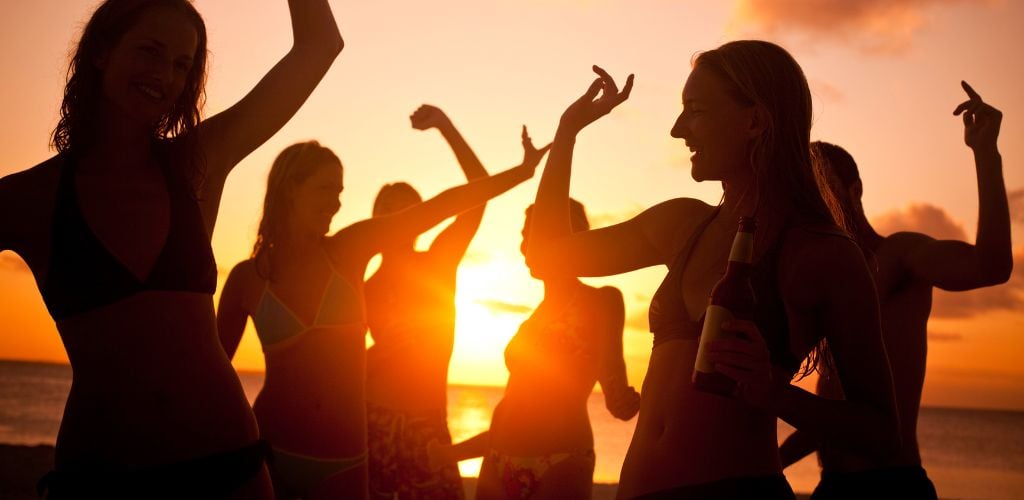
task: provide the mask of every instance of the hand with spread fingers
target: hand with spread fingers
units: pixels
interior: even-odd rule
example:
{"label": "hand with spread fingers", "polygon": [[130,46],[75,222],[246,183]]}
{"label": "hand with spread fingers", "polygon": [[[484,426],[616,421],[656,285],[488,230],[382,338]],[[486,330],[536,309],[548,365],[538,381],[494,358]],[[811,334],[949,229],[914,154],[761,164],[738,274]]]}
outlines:
{"label": "hand with spread fingers", "polygon": [[965,81],[961,81],[961,85],[968,96],[968,100],[958,105],[954,111],[953,115],[962,115],[964,126],[964,138],[966,145],[976,152],[987,152],[996,151],[996,144],[1000,129],[1002,117],[1002,112],[983,101],[979,94]]}
{"label": "hand with spread fingers", "polygon": [[566,132],[576,133],[609,112],[628,98],[633,86],[634,75],[630,74],[627,78],[624,88],[620,91],[612,77],[603,69],[595,65],[592,69],[599,75],[590,86],[585,94],[567,108],[561,117],[560,128],[564,127]]}
{"label": "hand with spread fingers", "polygon": [[409,117],[413,128],[420,130],[428,130],[432,128],[436,128],[440,129],[446,125],[451,125],[451,122],[447,115],[439,108],[435,106],[427,104],[423,104]]}
{"label": "hand with spread fingers", "polygon": [[722,330],[738,333],[735,338],[718,340],[711,343],[708,352],[709,358],[714,365],[715,370],[735,380],[737,384],[734,396],[756,408],[763,409],[770,405],[774,393],[772,368],[768,347],[756,324],[751,321],[733,319],[722,324]]}
{"label": "hand with spread fingers", "polygon": [[531,177],[543,157],[551,147],[550,143],[539,149],[534,146],[525,125],[522,126],[522,142],[524,153],[523,161],[520,167],[529,171]]}

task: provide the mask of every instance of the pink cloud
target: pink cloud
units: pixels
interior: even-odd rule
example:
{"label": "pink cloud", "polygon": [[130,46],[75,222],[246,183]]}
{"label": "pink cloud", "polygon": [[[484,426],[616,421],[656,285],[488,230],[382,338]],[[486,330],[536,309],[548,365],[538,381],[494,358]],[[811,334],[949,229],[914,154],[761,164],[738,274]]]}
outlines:
{"label": "pink cloud", "polygon": [[751,31],[776,36],[783,34],[798,34],[814,41],[826,40],[853,46],[860,50],[871,53],[894,53],[902,51],[909,47],[916,32],[928,23],[929,10],[937,7],[973,1],[971,0],[737,0],[732,23],[741,31]]}
{"label": "pink cloud", "polygon": [[961,225],[950,217],[943,209],[929,204],[912,204],[903,209],[885,213],[871,218],[871,223],[879,234],[888,235],[896,232],[907,231],[920,232],[937,239],[946,239],[967,240],[966,233]]}

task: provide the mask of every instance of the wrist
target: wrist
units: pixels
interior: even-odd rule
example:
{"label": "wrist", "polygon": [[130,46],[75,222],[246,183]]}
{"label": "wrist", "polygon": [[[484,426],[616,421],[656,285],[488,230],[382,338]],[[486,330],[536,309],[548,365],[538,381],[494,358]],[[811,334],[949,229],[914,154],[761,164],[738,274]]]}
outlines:
{"label": "wrist", "polygon": [[570,145],[575,143],[576,137],[580,130],[581,129],[560,124],[556,130],[553,140],[553,143],[564,144],[568,144]]}
{"label": "wrist", "polygon": [[985,163],[994,160],[1001,160],[1001,155],[996,145],[992,145],[990,146],[972,148],[973,154],[980,168]]}

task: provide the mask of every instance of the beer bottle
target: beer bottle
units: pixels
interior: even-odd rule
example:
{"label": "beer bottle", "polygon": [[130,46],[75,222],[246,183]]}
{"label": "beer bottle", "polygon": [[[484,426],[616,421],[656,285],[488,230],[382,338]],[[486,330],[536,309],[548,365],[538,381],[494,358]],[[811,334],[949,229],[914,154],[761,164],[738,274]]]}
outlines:
{"label": "beer bottle", "polygon": [[725,273],[713,288],[705,314],[692,381],[696,389],[726,396],[732,396],[736,382],[729,377],[716,371],[713,365],[707,358],[707,351],[712,341],[735,337],[732,332],[722,332],[721,324],[732,319],[740,319],[749,320],[753,318],[756,301],[750,281],[753,249],[753,236],[756,225],[755,219],[751,217],[740,217],[738,230],[733,241]]}

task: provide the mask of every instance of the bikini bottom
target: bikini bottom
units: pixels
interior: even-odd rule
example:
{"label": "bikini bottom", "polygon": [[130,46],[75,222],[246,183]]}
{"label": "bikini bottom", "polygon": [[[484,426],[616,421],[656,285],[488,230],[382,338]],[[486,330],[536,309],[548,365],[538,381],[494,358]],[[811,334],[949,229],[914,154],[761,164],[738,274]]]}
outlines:
{"label": "bikini bottom", "polygon": [[135,468],[97,464],[78,464],[59,468],[48,473],[37,484],[37,493],[51,500],[60,500],[72,498],[94,498],[117,499],[130,498],[177,499],[181,498],[214,499],[227,497],[258,474],[268,455],[269,445],[261,440],[240,449],[201,457],[179,462]]}

